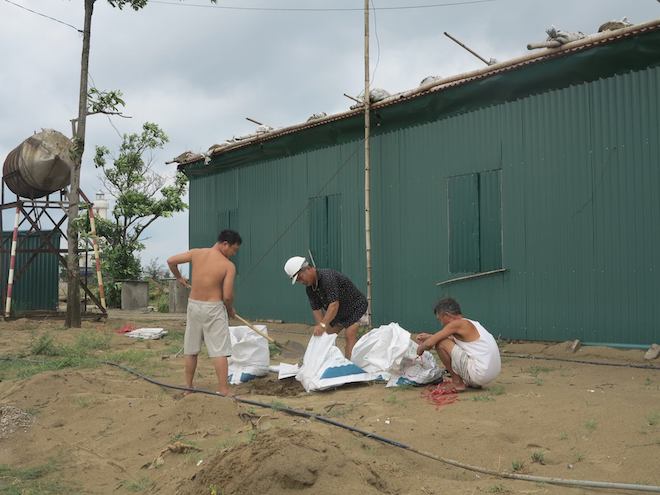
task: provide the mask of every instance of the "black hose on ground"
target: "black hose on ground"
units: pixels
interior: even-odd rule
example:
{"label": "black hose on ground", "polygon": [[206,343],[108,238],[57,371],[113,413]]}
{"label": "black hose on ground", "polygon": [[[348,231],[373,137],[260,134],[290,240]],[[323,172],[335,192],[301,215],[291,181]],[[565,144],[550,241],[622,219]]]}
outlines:
{"label": "black hose on ground", "polygon": [[[502,478],[544,483],[563,486],[591,488],[614,489],[660,493],[660,486],[595,481],[587,480],[576,480],[536,476],[496,471],[466,464],[419,450],[410,446],[365,430],[341,423],[332,419],[309,412],[265,403],[234,396],[233,400],[242,403],[283,412],[295,416],[304,417],[312,419],[344,429],[378,441],[385,444],[400,448],[437,461],[467,470]],[[155,380],[132,369],[119,364],[107,361],[101,361],[105,364],[119,368],[143,379],[150,383],[167,388],[217,396],[225,398],[225,396],[217,392],[201,389],[196,389],[168,384]]]}
{"label": "black hose on ground", "polygon": [[499,354],[503,357],[508,357],[535,360],[545,360],[565,362],[581,364],[586,364],[603,366],[622,367],[655,370],[660,370],[659,366],[629,363],[614,363],[594,361],[571,359],[552,357],[541,357],[529,354],[518,354],[502,352]]}

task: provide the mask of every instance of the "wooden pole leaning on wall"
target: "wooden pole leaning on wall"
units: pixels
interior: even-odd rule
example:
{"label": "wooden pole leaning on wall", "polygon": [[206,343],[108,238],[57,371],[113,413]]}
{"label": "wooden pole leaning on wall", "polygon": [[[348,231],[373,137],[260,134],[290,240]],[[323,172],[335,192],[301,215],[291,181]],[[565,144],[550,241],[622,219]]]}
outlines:
{"label": "wooden pole leaning on wall", "polygon": [[91,236],[94,250],[95,262],[97,279],[99,292],[99,296],[103,310],[107,310],[107,307],[105,298],[103,281],[101,267],[100,252],[98,244],[98,240],[96,232],[94,211],[93,210],[93,204],[91,204],[88,209],[89,215]]}
{"label": "wooden pole leaning on wall", "polygon": [[369,0],[364,0],[364,96],[363,100],[364,106],[364,177],[365,239],[366,269],[367,287],[367,296],[368,306],[367,311],[368,325],[371,326],[372,304],[372,277],[371,254],[371,227],[370,204],[370,83],[369,42]]}

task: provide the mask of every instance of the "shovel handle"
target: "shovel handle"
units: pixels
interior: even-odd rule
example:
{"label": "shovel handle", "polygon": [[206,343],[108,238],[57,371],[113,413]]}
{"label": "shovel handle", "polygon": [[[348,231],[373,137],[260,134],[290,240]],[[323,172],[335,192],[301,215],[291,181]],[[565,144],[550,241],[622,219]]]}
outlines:
{"label": "shovel handle", "polygon": [[243,318],[239,315],[235,313],[235,317],[250,328],[253,331],[259,335],[265,338],[270,342],[276,344],[275,340],[273,339],[256,328],[248,321]]}

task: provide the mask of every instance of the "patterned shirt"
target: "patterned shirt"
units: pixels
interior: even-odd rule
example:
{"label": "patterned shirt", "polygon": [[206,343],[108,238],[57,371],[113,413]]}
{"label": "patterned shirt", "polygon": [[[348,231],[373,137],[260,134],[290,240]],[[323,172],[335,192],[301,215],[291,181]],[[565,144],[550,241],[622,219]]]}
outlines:
{"label": "patterned shirt", "polygon": [[335,301],[339,301],[339,308],[335,319],[331,322],[331,326],[339,326],[344,328],[348,327],[358,321],[367,312],[367,299],[351,281],[348,277],[337,271],[332,269],[317,269],[317,282],[316,286],[307,286],[306,291],[312,310],[327,310],[328,306]]}

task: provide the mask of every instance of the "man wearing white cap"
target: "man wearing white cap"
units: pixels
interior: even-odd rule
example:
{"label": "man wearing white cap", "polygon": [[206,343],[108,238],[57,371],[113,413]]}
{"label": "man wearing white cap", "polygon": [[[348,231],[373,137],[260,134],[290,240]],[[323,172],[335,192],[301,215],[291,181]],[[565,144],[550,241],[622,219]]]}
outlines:
{"label": "man wearing white cap", "polygon": [[346,342],[345,355],[349,360],[357,338],[358,327],[368,308],[367,299],[357,287],[344,275],[336,270],[328,269],[318,269],[310,265],[304,257],[296,256],[289,259],[285,264],[284,269],[288,277],[292,280],[292,284],[298,282],[306,286],[306,291],[316,324],[314,328],[314,335],[320,335],[324,333],[339,333],[342,329],[346,330],[345,336]]}

